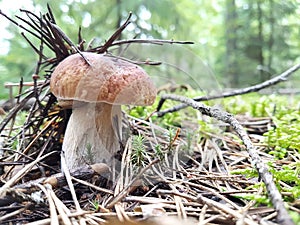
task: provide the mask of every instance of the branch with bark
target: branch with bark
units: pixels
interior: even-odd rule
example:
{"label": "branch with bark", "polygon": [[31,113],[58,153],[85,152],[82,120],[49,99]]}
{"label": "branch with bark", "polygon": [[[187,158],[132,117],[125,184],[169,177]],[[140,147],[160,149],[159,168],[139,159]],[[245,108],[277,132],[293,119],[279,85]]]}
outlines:
{"label": "branch with bark", "polygon": [[[192,99],[197,102],[211,100],[230,97],[240,95],[247,94],[252,92],[256,92],[266,88],[287,80],[287,78],[298,70],[300,69],[300,63],[299,63],[288,69],[279,75],[272,78],[256,85],[251,86],[244,88],[231,91],[225,92],[219,95],[204,96],[200,96]],[[189,106],[186,104],[180,104],[168,109],[160,111],[163,105],[165,100],[167,99],[166,96],[162,95],[162,97],[157,107],[157,115],[160,117],[164,116],[165,114],[175,112],[185,108]]]}

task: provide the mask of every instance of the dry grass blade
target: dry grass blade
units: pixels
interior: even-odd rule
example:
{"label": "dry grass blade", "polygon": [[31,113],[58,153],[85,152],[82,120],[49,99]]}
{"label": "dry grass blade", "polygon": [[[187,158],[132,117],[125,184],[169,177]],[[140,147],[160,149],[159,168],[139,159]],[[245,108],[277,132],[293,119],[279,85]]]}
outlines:
{"label": "dry grass blade", "polygon": [[[77,198],[74,186],[72,182],[71,176],[68,168],[67,167],[64,156],[64,155],[62,152],[61,159],[61,163],[62,171],[65,175],[67,182],[69,188],[73,199],[73,201],[75,205],[77,212],[82,212],[83,210],[81,208]],[[81,217],[79,217],[79,221],[80,225],[81,225],[85,224],[84,219]]]}
{"label": "dry grass blade", "polygon": [[19,209],[7,214],[0,217],[0,222],[3,221],[4,221],[21,213],[27,209],[27,207],[26,207]]}
{"label": "dry grass blade", "polygon": [[206,205],[217,208],[217,209],[222,211],[236,218],[237,220],[237,221],[242,219],[247,225],[257,225],[259,224],[252,220],[251,219],[245,218],[246,217],[235,210],[232,209],[223,204],[221,204],[215,201],[209,199],[200,195],[197,196],[199,197],[195,197],[187,194],[171,191],[163,190],[159,190],[159,193],[164,195],[166,194],[170,194],[179,196],[183,198],[191,200],[196,202],[203,203]]}
{"label": "dry grass blade", "polygon": [[39,157],[35,160],[27,165],[19,171],[10,179],[0,188],[0,197],[3,197],[8,188],[12,187],[15,183],[16,183],[24,176],[25,176],[27,172],[29,172],[32,168],[34,166],[40,161],[49,156],[53,153],[52,152],[40,157]]}
{"label": "dry grass blade", "polygon": [[106,206],[108,209],[111,208],[123,198],[128,194],[128,192],[132,186],[136,186],[134,184],[151,166],[159,161],[160,160],[156,159],[151,162],[137,174],[135,178],[131,180],[131,181],[116,197]]}
{"label": "dry grass blade", "polygon": [[86,186],[94,189],[100,192],[103,192],[108,194],[113,195],[113,191],[103,188],[96,186],[83,180],[78,179],[73,177],[71,177],[72,179],[73,180]]}
{"label": "dry grass blade", "polygon": [[70,211],[63,203],[55,194],[54,192],[53,192],[51,187],[47,187],[52,191],[50,191],[50,195],[52,198],[56,206],[56,208],[62,220],[64,225],[72,225],[72,223],[69,217],[68,216],[70,213]]}
{"label": "dry grass blade", "polygon": [[54,203],[53,199],[50,193],[51,193],[51,189],[48,187],[47,186],[49,186],[52,187],[50,185],[46,185],[46,186],[46,187],[45,187],[39,184],[36,185],[43,191],[47,198],[49,206],[51,222],[51,225],[58,225],[59,223],[58,215],[57,214],[56,207]]}

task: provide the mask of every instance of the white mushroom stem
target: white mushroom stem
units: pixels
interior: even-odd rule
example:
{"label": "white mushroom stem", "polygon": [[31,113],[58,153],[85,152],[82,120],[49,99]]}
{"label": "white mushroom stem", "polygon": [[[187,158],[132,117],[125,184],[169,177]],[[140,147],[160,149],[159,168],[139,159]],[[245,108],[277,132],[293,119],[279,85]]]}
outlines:
{"label": "white mushroom stem", "polygon": [[104,162],[110,164],[112,161],[114,154],[120,149],[119,138],[119,134],[121,134],[121,122],[122,114],[120,105],[112,105],[105,103],[88,103],[77,107],[73,107],[73,111],[68,123],[65,134],[62,149],[65,155],[67,165],[70,170],[86,164],[91,164]]}

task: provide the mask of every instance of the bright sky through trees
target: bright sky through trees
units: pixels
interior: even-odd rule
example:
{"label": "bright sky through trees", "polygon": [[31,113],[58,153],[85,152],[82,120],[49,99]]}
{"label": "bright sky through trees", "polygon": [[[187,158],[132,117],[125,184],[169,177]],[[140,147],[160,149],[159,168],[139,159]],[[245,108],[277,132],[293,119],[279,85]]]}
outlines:
{"label": "bright sky through trees", "polygon": [[[122,39],[153,39],[184,40],[193,41],[195,45],[183,46],[168,45],[162,46],[129,45],[122,53],[124,57],[136,60],[149,59],[166,62],[158,71],[150,72],[164,75],[169,82],[189,84],[195,87],[204,87],[209,90],[216,90],[215,78],[222,87],[236,87],[252,85],[265,80],[287,69],[300,60],[299,51],[300,47],[299,34],[300,21],[298,19],[300,4],[299,0],[283,1],[278,0],[266,1],[238,0],[234,1],[217,0],[213,1],[185,0],[178,1],[168,0],[158,0],[144,1],[128,0],[124,1],[98,0],[0,0],[0,8],[3,12],[22,24],[14,15],[26,18],[25,13],[19,12],[20,7],[32,11],[38,15],[47,11],[45,4],[49,3],[58,25],[75,44],[78,39],[78,28],[81,27],[84,40],[88,43],[93,39],[95,45],[104,43],[118,26],[127,18],[129,12],[132,12],[131,23],[122,34]],[[23,31],[15,26],[8,26],[9,22],[4,17],[0,17],[0,84],[9,81],[16,82],[22,77],[26,80],[30,80],[34,69],[37,56],[24,38],[19,33]],[[294,76],[295,80],[289,85],[298,87],[299,76]],[[37,40],[25,32],[26,36],[38,46]]]}
{"label": "bright sky through trees", "polygon": [[[0,10],[6,14],[11,15],[13,15],[17,13],[20,8],[25,8],[29,10],[35,10],[35,8],[33,5],[31,0],[21,0],[23,1],[17,0],[1,0],[0,3]],[[9,24],[9,21],[2,17],[0,20],[0,54],[5,56],[8,52],[9,48],[9,42],[5,40],[12,37],[12,34],[7,31],[6,29]]]}

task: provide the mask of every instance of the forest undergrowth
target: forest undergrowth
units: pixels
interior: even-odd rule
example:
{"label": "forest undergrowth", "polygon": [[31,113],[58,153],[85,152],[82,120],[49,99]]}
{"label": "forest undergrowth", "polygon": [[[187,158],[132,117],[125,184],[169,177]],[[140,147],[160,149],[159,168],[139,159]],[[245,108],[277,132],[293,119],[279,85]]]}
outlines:
{"label": "forest undergrowth", "polygon": [[[299,144],[300,126],[299,96],[262,95],[254,93],[283,81],[300,68],[299,64],[265,82],[251,87],[225,92],[215,96],[210,96],[192,89],[164,90],[160,92],[154,105],[149,107],[123,107],[123,138],[122,147],[115,157],[119,160],[119,168],[108,168],[102,164],[96,164],[61,173],[60,154],[65,129],[71,110],[59,108],[55,97],[49,91],[49,81],[53,68],[63,59],[74,52],[90,51],[99,53],[109,51],[110,47],[127,43],[116,39],[129,22],[129,18],[103,46],[85,49],[83,44],[74,45],[55,24],[55,20],[49,7],[48,13],[42,16],[25,11],[27,24],[30,28],[24,29],[28,34],[31,28],[41,44],[33,49],[40,55],[32,87],[25,89],[21,80],[15,106],[1,117],[0,161],[1,175],[0,202],[0,224],[105,224],[110,220],[126,221],[149,224],[164,220],[180,224],[179,220],[185,220],[189,224],[300,224],[300,148]],[[56,58],[47,58],[43,53],[45,45],[56,53]],[[186,44],[186,42],[152,40],[148,43],[168,44],[169,43]],[[29,110],[24,110],[29,99],[34,100]],[[157,62],[142,62],[147,65]]]}

